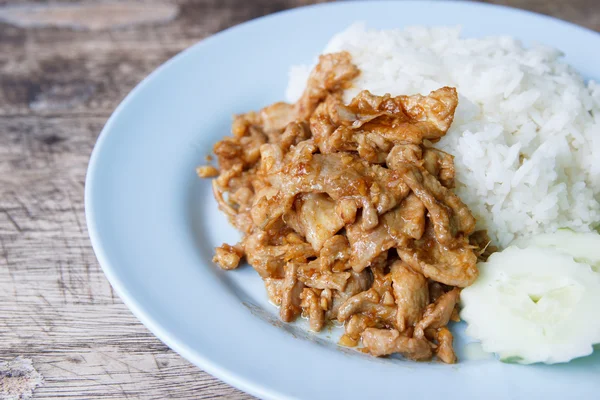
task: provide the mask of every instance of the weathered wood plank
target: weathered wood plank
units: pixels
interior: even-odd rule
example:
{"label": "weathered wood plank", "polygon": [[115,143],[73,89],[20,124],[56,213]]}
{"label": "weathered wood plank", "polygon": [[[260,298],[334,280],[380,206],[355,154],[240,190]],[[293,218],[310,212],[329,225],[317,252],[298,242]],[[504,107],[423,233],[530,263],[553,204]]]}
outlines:
{"label": "weathered wood plank", "polygon": [[176,4],[167,4],[155,3],[149,6],[140,2],[124,0],[119,2],[83,3],[33,4],[24,4],[8,6],[0,9],[0,21],[23,28],[64,27],[79,30],[86,30],[97,31],[109,29],[133,26],[141,24],[162,23],[168,22],[177,16],[179,9]]}
{"label": "weathered wood plank", "polygon": [[[177,53],[209,35],[245,20],[294,6],[311,3],[305,0],[292,0],[224,1],[202,0],[172,2],[173,12],[177,15],[169,23],[162,22],[137,24],[133,20],[129,25],[120,20],[118,27],[85,29],[77,25],[69,27],[67,21],[62,20],[60,27],[30,28],[24,29],[25,20],[15,26],[15,21],[27,8],[35,10],[37,6],[17,5],[4,11],[13,17],[0,24],[0,111],[0,115],[38,115],[93,114],[107,116],[133,87],[159,65]],[[156,2],[128,2],[144,5],[155,8]],[[18,15],[13,15],[14,8],[20,11]],[[44,6],[46,10],[53,10],[52,6]],[[0,8],[0,22],[4,9]],[[101,2],[104,11],[108,8]]]}
{"label": "weathered wood plank", "polygon": [[114,46],[95,46],[90,48],[71,46],[54,49],[43,48],[35,50],[35,57],[28,54],[29,50],[23,49],[13,53],[13,57],[0,65],[0,115],[13,116],[40,115],[71,115],[92,114],[107,117],[123,97],[142,79],[163,62],[191,43],[185,42],[179,45],[173,44],[167,47],[151,45],[141,46],[134,44]]}
{"label": "weathered wood plank", "polygon": [[102,398],[113,399],[133,398],[180,399],[212,398],[218,395],[241,399],[250,397],[202,372],[174,353],[145,329],[115,295],[96,262],[88,238],[83,215],[83,188],[85,169],[96,136],[105,121],[105,117],[0,117],[0,244],[0,361],[8,361],[17,356],[32,360],[36,369],[46,380],[35,392],[35,399],[66,397],[76,399]]}

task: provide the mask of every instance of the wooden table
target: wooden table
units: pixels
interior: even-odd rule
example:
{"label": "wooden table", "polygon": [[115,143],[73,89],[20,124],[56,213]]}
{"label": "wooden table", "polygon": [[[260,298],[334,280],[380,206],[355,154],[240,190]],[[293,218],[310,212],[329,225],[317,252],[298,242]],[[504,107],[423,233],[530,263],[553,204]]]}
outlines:
{"label": "wooden table", "polygon": [[[83,201],[84,179],[89,156],[101,128],[120,100],[145,76],[167,59],[206,36],[243,21],[287,8],[308,4],[311,0],[240,0],[100,1],[36,3],[0,0],[0,44],[0,363],[0,399],[10,398],[8,392],[26,397],[34,390],[33,398],[194,399],[220,397],[244,399],[250,397],[193,366],[163,344],[136,320],[115,294],[102,273],[91,248],[85,224]],[[600,31],[600,9],[595,0],[544,1],[540,0],[500,0],[495,2],[542,12]]]}

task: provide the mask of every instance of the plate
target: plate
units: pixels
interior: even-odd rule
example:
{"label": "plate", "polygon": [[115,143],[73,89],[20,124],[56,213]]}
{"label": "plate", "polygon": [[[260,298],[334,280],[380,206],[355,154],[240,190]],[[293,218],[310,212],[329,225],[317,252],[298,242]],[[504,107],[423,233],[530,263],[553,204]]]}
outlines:
{"label": "plate", "polygon": [[[468,360],[452,366],[435,363],[415,363],[393,358],[378,359],[336,346],[328,331],[316,336],[306,332],[302,324],[282,324],[277,317],[277,309],[268,303],[259,277],[249,266],[230,272],[221,271],[211,262],[213,247],[224,242],[234,243],[239,236],[219,211],[211,195],[210,183],[196,178],[195,167],[203,163],[213,144],[229,132],[232,114],[258,109],[283,98],[290,65],[311,63],[332,35],[360,19],[375,28],[399,28],[409,25],[463,25],[463,36],[512,35],[527,43],[540,42],[563,50],[567,60],[586,77],[600,78],[600,52],[600,34],[552,18],[513,9],[467,2],[368,2],[337,3],[301,8],[250,21],[208,38],[166,62],[133,90],[112,115],[100,135],[90,160],[85,189],[85,208],[90,237],[98,259],[111,284],[135,315],[162,341],[200,368],[247,392],[262,398],[344,399],[438,397],[468,399],[546,398],[577,398],[600,393],[600,358],[598,354],[565,365],[545,366],[507,365],[491,359]],[[460,353],[468,339],[458,333],[457,346]]]}

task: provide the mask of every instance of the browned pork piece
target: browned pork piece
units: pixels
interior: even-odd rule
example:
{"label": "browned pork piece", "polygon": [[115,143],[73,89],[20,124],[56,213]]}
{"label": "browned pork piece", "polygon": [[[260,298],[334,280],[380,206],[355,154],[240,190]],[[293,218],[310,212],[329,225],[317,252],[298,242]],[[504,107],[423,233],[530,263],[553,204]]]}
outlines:
{"label": "browned pork piece", "polygon": [[310,75],[303,95],[296,104],[278,103],[235,117],[230,135],[213,146],[219,167],[206,166],[198,169],[200,177],[218,176],[213,182],[213,191],[220,208],[244,235],[241,242],[233,246],[225,244],[216,248],[213,261],[223,269],[236,269],[244,258],[262,277],[270,300],[280,307],[280,318],[289,323],[301,315],[309,320],[310,330],[319,331],[332,319],[345,324],[345,334],[339,343],[349,346],[363,345],[375,357],[398,353],[412,360],[429,360],[434,356],[448,364],[456,361],[447,324],[457,318],[456,309],[462,287],[469,286],[477,276],[476,258],[488,256],[493,250],[484,231],[474,233],[475,220],[469,210],[453,192],[455,173],[453,156],[432,146],[449,130],[458,101],[455,88],[444,87],[425,95],[400,96],[378,95],[363,90],[348,105],[343,102],[343,92],[360,72],[347,52],[323,55]]}
{"label": "browned pork piece", "polygon": [[396,261],[391,267],[394,295],[397,306],[397,328],[402,332],[415,325],[421,318],[425,309],[429,303],[429,292],[427,282],[424,276],[412,269],[402,261]]}
{"label": "browned pork piece", "polygon": [[396,144],[412,144],[421,145],[424,140],[437,141],[445,134],[451,124],[458,101],[455,88],[444,87],[433,92],[426,96],[417,95],[392,97],[388,94],[384,96],[376,96],[367,91],[363,91],[356,96],[348,106],[344,105],[340,96],[331,96],[324,102],[319,105],[310,120],[310,126],[319,149],[325,154],[342,151],[356,151],[363,159],[375,163],[383,163],[388,152]]}
{"label": "browned pork piece", "polygon": [[363,343],[370,353],[376,356],[381,356],[395,353],[399,353],[408,358],[419,361],[430,360],[433,354],[431,346],[427,340],[419,338],[414,338],[403,336],[395,329],[385,329],[367,328],[362,334]]}
{"label": "browned pork piece", "polygon": [[319,56],[319,64],[314,68],[309,77],[305,91],[295,107],[297,119],[302,120],[308,120],[311,116],[317,106],[331,94],[337,93],[349,86],[352,79],[359,75],[360,71],[352,62],[350,53],[345,52],[341,52]]}

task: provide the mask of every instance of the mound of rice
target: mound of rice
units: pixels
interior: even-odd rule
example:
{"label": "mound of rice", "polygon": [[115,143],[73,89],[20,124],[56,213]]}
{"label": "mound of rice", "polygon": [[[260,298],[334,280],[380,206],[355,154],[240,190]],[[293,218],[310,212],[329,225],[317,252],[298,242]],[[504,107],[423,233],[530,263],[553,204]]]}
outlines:
{"label": "mound of rice", "polygon": [[[361,90],[366,89],[377,95],[426,93],[446,85],[456,87],[459,94],[459,104],[452,127],[444,139],[435,146],[455,155],[456,172],[456,192],[471,209],[478,221],[479,228],[485,228],[497,245],[504,247],[515,238],[566,227],[579,231],[590,231],[600,220],[600,86],[594,82],[585,83],[582,77],[561,59],[562,54],[557,50],[540,46],[525,48],[515,39],[508,37],[493,37],[481,39],[461,39],[459,28],[433,28],[415,27],[402,30],[371,30],[359,23],[332,37],[323,53],[348,50],[362,73],[345,93],[347,102]],[[287,94],[288,101],[296,101],[303,89],[311,66],[296,66],[291,69]]]}

